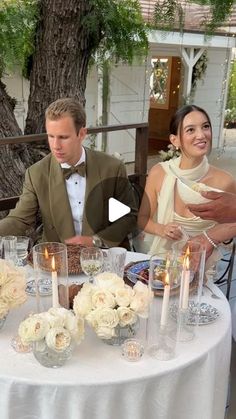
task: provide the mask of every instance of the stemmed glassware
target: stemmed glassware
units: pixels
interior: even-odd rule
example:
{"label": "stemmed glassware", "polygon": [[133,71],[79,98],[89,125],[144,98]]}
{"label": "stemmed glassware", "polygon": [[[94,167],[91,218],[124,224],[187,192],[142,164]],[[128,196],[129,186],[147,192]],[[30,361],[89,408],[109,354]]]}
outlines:
{"label": "stemmed glassware", "polygon": [[102,271],[103,267],[103,251],[96,247],[86,247],[88,248],[84,248],[81,250],[80,259],[81,267],[83,271],[89,278],[89,283],[93,283],[94,276]]}

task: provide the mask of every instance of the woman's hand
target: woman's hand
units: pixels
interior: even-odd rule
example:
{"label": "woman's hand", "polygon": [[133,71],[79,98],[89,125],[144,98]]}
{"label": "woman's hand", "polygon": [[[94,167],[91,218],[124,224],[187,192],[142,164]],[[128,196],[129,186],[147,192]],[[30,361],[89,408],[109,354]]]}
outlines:
{"label": "woman's hand", "polygon": [[183,235],[180,225],[173,223],[169,223],[165,225],[163,225],[163,228],[162,237],[166,239],[170,239],[174,241],[179,240],[181,239]]}

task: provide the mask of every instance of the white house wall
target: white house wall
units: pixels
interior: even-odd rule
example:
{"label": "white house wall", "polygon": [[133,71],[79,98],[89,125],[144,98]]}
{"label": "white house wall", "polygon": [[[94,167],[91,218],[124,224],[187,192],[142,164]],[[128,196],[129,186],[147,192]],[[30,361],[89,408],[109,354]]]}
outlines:
{"label": "white house wall", "polygon": [[[16,69],[14,73],[9,73],[5,75],[2,79],[3,83],[6,84],[6,87],[8,94],[16,99],[16,106],[14,112],[18,123],[23,133],[25,124],[25,120],[27,115],[28,106],[29,86],[29,81],[25,79],[21,76],[19,71]],[[97,72],[95,67],[90,69],[87,80],[87,85],[85,93],[86,101],[87,122],[87,126],[96,126],[97,122],[98,108],[98,79]]]}
{"label": "white house wall", "polygon": [[[110,77],[110,110],[108,120],[109,125],[146,122],[148,121],[149,97],[149,85],[150,69],[145,60],[141,63],[133,64],[132,66],[124,65],[120,65],[112,69]],[[130,130],[128,131],[118,131],[113,133],[109,133],[108,140],[108,146],[107,151],[109,154],[120,153],[125,162],[134,160],[135,138],[135,130]]]}
{"label": "white house wall", "polygon": [[230,51],[226,49],[209,48],[207,53],[208,55],[208,60],[206,73],[204,79],[198,81],[196,93],[194,97],[194,103],[199,106],[204,108],[208,112],[212,122],[213,134],[213,148],[221,147],[223,140],[223,133],[222,126],[223,128],[225,103],[227,95],[227,87],[228,74],[230,63]]}

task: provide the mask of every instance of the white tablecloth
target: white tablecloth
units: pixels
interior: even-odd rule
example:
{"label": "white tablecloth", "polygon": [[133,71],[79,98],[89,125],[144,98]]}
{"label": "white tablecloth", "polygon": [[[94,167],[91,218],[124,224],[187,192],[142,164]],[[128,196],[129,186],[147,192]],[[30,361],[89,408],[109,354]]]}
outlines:
{"label": "white tablecloth", "polygon": [[[107,345],[97,338],[91,331],[66,364],[58,369],[49,369],[42,366],[35,360],[33,354],[17,354],[10,348],[10,340],[16,332],[19,322],[35,303],[34,298],[30,297],[27,304],[17,310],[10,313],[4,327],[0,332],[0,419],[167,419],[223,419],[226,401],[229,373],[231,338],[231,319],[229,305],[222,293],[218,290],[221,300],[214,300],[209,297],[203,297],[220,311],[220,316],[214,323],[198,327],[195,339],[187,343],[180,344],[175,358],[168,361],[159,361],[152,358],[146,353],[138,363],[129,363],[121,357],[120,348]],[[141,255],[131,254],[128,259],[139,259]]]}

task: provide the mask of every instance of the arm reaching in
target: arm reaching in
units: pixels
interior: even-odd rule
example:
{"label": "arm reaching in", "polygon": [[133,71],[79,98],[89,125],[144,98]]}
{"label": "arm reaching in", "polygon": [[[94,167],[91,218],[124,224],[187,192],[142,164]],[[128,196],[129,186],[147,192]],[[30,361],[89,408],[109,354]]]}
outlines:
{"label": "arm reaching in", "polygon": [[227,223],[236,222],[236,195],[228,192],[217,193],[219,192],[208,191],[210,192],[202,192],[202,196],[206,198],[212,200],[206,203],[195,205],[197,204],[189,204],[188,207],[191,212],[196,215],[204,219],[214,220],[220,223]]}

